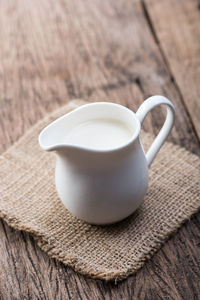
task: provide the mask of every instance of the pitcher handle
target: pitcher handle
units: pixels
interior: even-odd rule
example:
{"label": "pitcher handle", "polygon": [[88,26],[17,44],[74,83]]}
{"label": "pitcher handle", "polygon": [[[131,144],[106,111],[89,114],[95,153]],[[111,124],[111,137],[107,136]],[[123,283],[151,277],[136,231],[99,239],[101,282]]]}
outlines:
{"label": "pitcher handle", "polygon": [[167,114],[166,119],[162,128],[150,147],[146,154],[146,158],[148,166],[149,167],[155,158],[158,152],[162,146],[169,134],[174,124],[175,116],[175,109],[173,104],[166,97],[157,95],[155,96],[149,97],[148,99],[143,102],[139,108],[136,113],[136,115],[142,125],[145,118],[148,112],[155,107],[159,105],[166,105],[167,110]]}

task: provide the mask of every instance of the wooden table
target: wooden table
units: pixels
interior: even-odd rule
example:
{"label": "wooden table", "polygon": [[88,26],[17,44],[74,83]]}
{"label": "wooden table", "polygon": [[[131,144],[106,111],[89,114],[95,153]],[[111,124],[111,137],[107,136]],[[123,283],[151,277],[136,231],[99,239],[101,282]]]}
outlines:
{"label": "wooden table", "polygon": [[[32,125],[49,112],[75,98],[83,98],[90,101],[99,100],[107,100],[119,102],[135,110],[146,97],[155,94],[166,95],[176,106],[177,112],[175,128],[169,138],[173,142],[185,147],[196,154],[200,153],[199,143],[200,137],[200,28],[199,24],[200,4],[197,0],[96,0],[92,1],[50,0],[28,0],[14,1],[2,0],[0,4],[0,146],[1,153],[11,145]],[[200,299],[200,213],[192,217],[137,274],[118,284],[93,280],[76,273],[70,268],[50,258],[40,250],[31,236],[23,232],[17,232],[1,221],[0,226],[0,299],[154,299]],[[164,119],[163,111],[157,109],[145,120],[145,129],[156,134]]]}

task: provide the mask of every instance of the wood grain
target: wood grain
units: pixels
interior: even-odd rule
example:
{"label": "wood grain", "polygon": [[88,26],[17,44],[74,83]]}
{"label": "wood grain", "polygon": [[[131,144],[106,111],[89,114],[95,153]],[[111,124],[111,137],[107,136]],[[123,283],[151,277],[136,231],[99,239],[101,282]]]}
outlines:
{"label": "wood grain", "polygon": [[[181,42],[171,29],[177,24],[176,15],[173,11],[174,1],[150,0],[148,5],[143,1],[135,0],[131,1],[119,0],[72,1],[68,0],[49,1],[29,0],[8,1],[2,0],[0,4],[0,136],[0,148],[1,152],[11,145],[33,124],[47,113],[74,98],[83,98],[90,101],[102,100],[119,102],[135,110],[146,97],[155,94],[162,94],[170,98],[176,106],[177,114],[176,123],[170,140],[185,147],[195,153],[200,154],[197,119],[192,113],[198,114],[198,84],[189,74],[185,77],[177,72],[182,70],[182,59],[174,61],[169,48],[172,39],[177,39],[176,43],[181,49]],[[34,240],[28,234],[12,230],[2,221],[0,228],[0,299],[200,299],[200,230],[200,215],[198,214],[186,223],[181,229],[139,272],[120,283],[106,283],[89,279],[76,273],[71,269],[51,259],[39,249]],[[187,0],[181,0],[176,6],[176,12],[180,14],[179,19],[183,24],[182,30],[185,34],[185,44],[197,35],[189,28],[187,12],[196,16],[196,7],[193,0],[189,6]],[[164,112],[160,109],[154,111],[145,122],[145,129],[156,134],[164,120]],[[164,23],[159,18],[159,11],[166,18],[171,27],[163,29]],[[193,89],[193,98],[189,98],[191,85]],[[198,53],[194,52],[194,57],[198,57]]]}
{"label": "wood grain", "polygon": [[149,1],[145,1],[149,14],[151,17],[153,27],[161,49],[170,71],[180,92],[186,108],[190,115],[194,125],[195,131],[200,139],[200,87],[199,83],[200,73],[200,28],[199,24],[200,20],[200,2],[196,0],[186,1],[178,1],[174,0],[164,1],[151,0]]}

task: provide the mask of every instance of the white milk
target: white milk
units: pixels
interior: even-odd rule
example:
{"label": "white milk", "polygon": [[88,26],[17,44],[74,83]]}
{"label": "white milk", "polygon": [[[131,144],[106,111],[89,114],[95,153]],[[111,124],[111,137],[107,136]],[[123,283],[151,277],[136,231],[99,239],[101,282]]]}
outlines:
{"label": "white milk", "polygon": [[84,122],[70,130],[65,138],[64,142],[68,144],[90,148],[98,150],[109,149],[121,146],[123,145],[132,137],[133,133],[130,128],[123,123],[119,121],[110,119],[95,119],[88,121]]}

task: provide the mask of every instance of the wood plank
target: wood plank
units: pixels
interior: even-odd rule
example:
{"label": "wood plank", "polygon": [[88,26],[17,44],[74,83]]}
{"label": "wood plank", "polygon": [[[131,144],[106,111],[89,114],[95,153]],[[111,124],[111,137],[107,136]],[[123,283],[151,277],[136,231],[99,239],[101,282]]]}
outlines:
{"label": "wood plank", "polygon": [[[0,4],[0,127],[1,152],[15,141],[35,122],[49,112],[73,98],[84,98],[89,101],[108,100],[119,102],[135,110],[145,97],[155,94],[164,94],[174,102],[177,108],[177,116],[176,125],[170,139],[194,152],[199,154],[199,146],[189,117],[182,102],[182,96],[171,78],[171,74],[163,59],[162,54],[152,35],[144,9],[139,0],[131,1],[122,0],[118,1],[78,1],[63,0],[55,1],[24,0],[12,2],[3,0]],[[102,282],[89,279],[76,273],[71,269],[51,259],[37,247],[33,239],[27,234],[12,230],[3,221],[0,227],[0,271],[0,298],[5,299],[144,299],[197,299],[199,290],[199,256],[200,252],[199,241],[200,235],[199,231],[200,217],[196,215],[136,274],[119,284]],[[150,131],[156,133],[163,122],[163,112],[157,109],[146,121],[145,128]]]}
{"label": "wood plank", "polygon": [[145,1],[151,20],[165,58],[174,79],[179,88],[186,107],[192,119],[198,137],[200,138],[200,87],[199,83],[200,73],[200,14],[199,16],[200,5],[199,1],[195,0],[186,1],[182,0],[179,1],[173,0],[166,1],[158,0]]}

